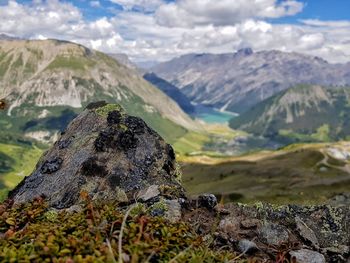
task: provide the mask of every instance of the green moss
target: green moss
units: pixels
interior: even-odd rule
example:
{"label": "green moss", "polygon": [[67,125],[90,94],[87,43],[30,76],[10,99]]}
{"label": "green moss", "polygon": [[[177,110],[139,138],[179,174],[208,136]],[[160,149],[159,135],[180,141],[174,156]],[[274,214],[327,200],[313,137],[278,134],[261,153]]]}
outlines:
{"label": "green moss", "polygon": [[119,104],[108,104],[104,106],[96,109],[95,112],[98,114],[103,117],[107,117],[109,112],[114,111],[120,111],[123,115],[125,111],[124,110]]}
{"label": "green moss", "polygon": [[46,219],[51,222],[55,222],[56,221],[58,216],[58,212],[55,210],[51,210],[47,211],[44,215],[45,219]]}
{"label": "green moss", "polygon": [[158,202],[157,202],[148,208],[148,212],[150,212],[156,210],[168,211],[168,207],[164,200],[163,199],[161,200]]}
{"label": "green moss", "polygon": [[[0,216],[0,232],[6,234],[0,240],[0,262],[117,262],[119,257],[118,249],[119,235],[125,214],[112,204],[100,205],[94,205],[87,201],[81,212],[69,213],[64,210],[58,212],[56,220],[52,220],[46,216],[49,210],[41,198],[34,201],[34,202],[13,207],[7,203],[1,205],[3,211]],[[227,262],[234,259],[237,255],[226,250],[215,250],[206,245],[200,237],[186,223],[171,223],[160,217],[153,218],[142,215],[128,216],[123,229],[122,253],[130,258],[130,262],[145,262],[149,261],[168,262],[176,257],[176,262]]]}
{"label": "green moss", "polygon": [[142,215],[146,213],[147,209],[145,205],[146,204],[140,203],[135,204],[131,209],[130,212],[130,216],[134,217],[137,216]]}

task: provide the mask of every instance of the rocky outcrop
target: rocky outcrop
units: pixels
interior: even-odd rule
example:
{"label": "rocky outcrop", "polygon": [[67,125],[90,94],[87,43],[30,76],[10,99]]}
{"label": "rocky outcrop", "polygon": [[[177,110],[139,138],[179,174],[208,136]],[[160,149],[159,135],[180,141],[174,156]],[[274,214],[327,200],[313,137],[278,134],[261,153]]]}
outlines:
{"label": "rocky outcrop", "polygon": [[[259,261],[253,262],[296,262],[300,263],[313,262],[317,263],[330,262],[349,262],[350,256],[350,212],[349,206],[332,206],[328,205],[312,206],[305,206],[289,205],[277,207],[266,204],[259,203],[255,205],[229,204],[223,206],[219,205],[211,209],[200,201],[188,201],[186,207],[183,211],[183,219],[191,224],[200,234],[213,243],[217,248],[226,247],[244,254],[244,257],[252,257]],[[198,199],[203,201],[203,196]]]}
{"label": "rocky outcrop", "polygon": [[137,199],[139,193],[144,192],[144,201],[164,195],[169,199],[182,197],[185,193],[178,181],[179,174],[175,160],[175,154],[173,148],[168,144],[140,118],[127,115],[119,105],[107,104],[103,102],[89,105],[85,111],[72,121],[66,130],[50,150],[46,152],[37,165],[33,173],[27,177],[8,195],[16,203],[21,203],[29,201],[39,196],[44,196],[49,205],[59,209],[66,208],[79,203],[81,193],[86,192],[94,200],[106,200],[126,203]]}

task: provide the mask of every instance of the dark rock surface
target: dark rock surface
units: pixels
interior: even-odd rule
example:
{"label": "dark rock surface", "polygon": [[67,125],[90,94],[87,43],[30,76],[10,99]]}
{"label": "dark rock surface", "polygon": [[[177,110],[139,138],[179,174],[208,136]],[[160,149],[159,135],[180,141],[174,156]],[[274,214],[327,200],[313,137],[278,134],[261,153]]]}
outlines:
{"label": "dark rock surface", "polygon": [[88,106],[86,110],[71,122],[67,129],[51,149],[44,154],[33,173],[27,177],[10,193],[9,197],[13,199],[15,203],[23,203],[40,196],[45,197],[50,206],[60,209],[69,207],[78,203],[81,192],[86,191],[93,200],[98,199],[117,201],[133,200],[140,191],[146,191],[151,185],[155,188],[159,187],[160,191],[156,190],[157,194],[162,195],[161,189],[172,189],[167,195],[167,199],[178,198],[184,195],[183,189],[178,182],[174,150],[167,143],[140,118],[128,116],[119,105],[100,103],[95,103]]}

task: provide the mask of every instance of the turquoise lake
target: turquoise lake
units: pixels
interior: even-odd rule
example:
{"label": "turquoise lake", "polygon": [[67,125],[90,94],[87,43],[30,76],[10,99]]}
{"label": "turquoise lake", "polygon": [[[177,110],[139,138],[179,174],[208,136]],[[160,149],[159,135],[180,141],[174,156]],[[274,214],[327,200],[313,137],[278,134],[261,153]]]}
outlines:
{"label": "turquoise lake", "polygon": [[227,112],[222,112],[218,110],[209,107],[203,106],[197,106],[196,109],[196,113],[192,115],[194,117],[202,120],[207,123],[212,124],[216,123],[223,124],[228,123],[230,119],[238,115],[233,113]]}

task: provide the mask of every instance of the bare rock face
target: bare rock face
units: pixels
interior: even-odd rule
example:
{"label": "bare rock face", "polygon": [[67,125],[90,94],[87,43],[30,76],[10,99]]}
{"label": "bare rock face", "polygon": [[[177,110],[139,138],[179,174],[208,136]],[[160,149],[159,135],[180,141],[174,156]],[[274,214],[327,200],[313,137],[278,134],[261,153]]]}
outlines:
{"label": "bare rock face", "polygon": [[27,177],[9,194],[9,198],[13,199],[15,203],[21,203],[29,201],[39,196],[44,196],[50,206],[60,209],[70,207],[78,203],[82,192],[86,192],[94,200],[103,200],[123,202],[135,201],[140,192],[145,191],[151,186],[158,189],[154,190],[158,195],[168,199],[175,199],[184,195],[184,190],[178,182],[178,174],[173,147],[168,144],[140,118],[127,115],[119,105],[101,103],[92,103],[77,117],[71,122],[67,129],[51,149],[44,154],[31,175]]}

